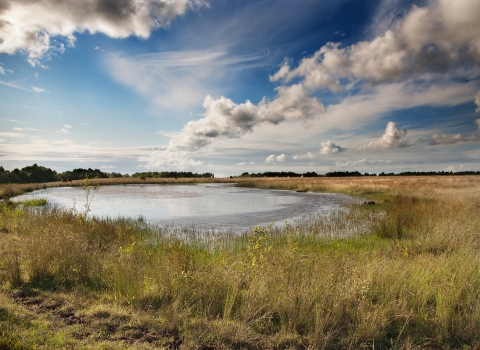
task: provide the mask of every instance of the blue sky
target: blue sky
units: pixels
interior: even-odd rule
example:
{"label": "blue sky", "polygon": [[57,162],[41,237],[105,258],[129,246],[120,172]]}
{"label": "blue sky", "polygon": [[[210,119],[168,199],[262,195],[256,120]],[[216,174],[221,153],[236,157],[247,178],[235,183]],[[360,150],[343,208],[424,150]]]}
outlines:
{"label": "blue sky", "polygon": [[213,172],[218,176],[238,175],[244,172],[286,171],[323,173],[338,170],[373,172],[480,170],[480,2],[476,0],[436,0],[426,1],[372,0],[315,1],[311,0],[124,0],[44,1],[2,0],[0,6],[0,77],[0,162],[7,170],[36,163],[61,171],[77,168],[98,168],[106,172],[173,171]]}

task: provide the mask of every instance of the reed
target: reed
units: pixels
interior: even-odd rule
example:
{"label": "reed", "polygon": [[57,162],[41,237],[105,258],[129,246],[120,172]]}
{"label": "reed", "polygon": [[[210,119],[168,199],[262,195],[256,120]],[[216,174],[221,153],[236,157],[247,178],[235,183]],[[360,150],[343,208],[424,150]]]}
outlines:
{"label": "reed", "polygon": [[313,348],[317,349],[348,348],[475,348],[480,346],[480,238],[479,234],[480,180],[474,177],[430,178],[343,179],[249,179],[240,184],[262,188],[303,188],[333,191],[368,196],[377,202],[375,206],[351,205],[328,215],[311,215],[281,228],[260,227],[251,232],[216,232],[193,227],[185,228],[151,226],[141,220],[88,218],[78,213],[61,211],[47,205],[33,210],[5,202],[0,207],[0,274],[2,306],[0,310],[0,347],[73,347],[198,348],[208,346],[218,348]]}

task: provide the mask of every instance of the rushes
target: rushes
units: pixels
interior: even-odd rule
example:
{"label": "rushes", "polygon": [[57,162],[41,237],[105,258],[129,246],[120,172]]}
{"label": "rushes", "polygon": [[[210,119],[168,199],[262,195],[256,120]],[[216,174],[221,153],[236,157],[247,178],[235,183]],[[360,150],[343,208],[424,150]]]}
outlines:
{"label": "rushes", "polygon": [[[478,252],[480,245],[478,209],[480,202],[477,187],[464,188],[450,182],[447,189],[420,190],[407,179],[401,196],[392,194],[402,187],[378,191],[367,181],[362,188],[357,182],[350,188],[357,193],[368,190],[379,204],[372,206],[352,205],[332,213],[309,216],[283,227],[264,227],[245,233],[204,231],[198,228],[152,227],[140,220],[116,219],[97,220],[47,207],[26,210],[3,204],[0,217],[0,278],[5,290],[12,287],[42,291],[60,291],[68,295],[81,288],[84,299],[92,300],[92,294],[101,296],[95,307],[102,303],[136,313],[145,330],[157,322],[187,348],[201,344],[219,348],[359,348],[363,347],[392,348],[451,348],[480,346],[480,259]],[[98,315],[79,310],[87,319]],[[104,334],[81,339],[106,339]],[[8,336],[23,331],[15,329]]]}

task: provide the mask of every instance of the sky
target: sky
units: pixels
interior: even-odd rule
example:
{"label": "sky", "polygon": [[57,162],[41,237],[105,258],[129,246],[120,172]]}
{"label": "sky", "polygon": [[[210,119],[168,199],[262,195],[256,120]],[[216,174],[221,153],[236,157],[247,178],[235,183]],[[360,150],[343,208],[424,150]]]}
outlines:
{"label": "sky", "polygon": [[11,170],[36,163],[62,172],[76,168],[96,168],[106,172],[180,171],[211,172],[218,177],[270,171],[316,172],[321,174],[332,171],[356,171],[372,173],[414,171],[480,171],[480,1],[474,0],[157,0],[0,0],[0,165]]}

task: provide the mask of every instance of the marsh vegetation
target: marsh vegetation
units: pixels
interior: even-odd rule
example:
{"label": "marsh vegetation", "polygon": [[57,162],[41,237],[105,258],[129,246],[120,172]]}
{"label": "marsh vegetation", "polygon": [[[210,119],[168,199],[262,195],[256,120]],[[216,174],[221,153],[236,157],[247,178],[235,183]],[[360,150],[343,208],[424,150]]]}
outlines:
{"label": "marsh vegetation", "polygon": [[375,205],[351,205],[326,218],[311,216],[280,229],[258,227],[243,235],[211,235],[193,228],[173,229],[154,227],[141,220],[117,219],[90,219],[81,212],[60,210],[47,206],[35,207],[2,202],[0,212],[0,348],[113,348],[252,349],[308,349],[388,348],[397,349],[437,348],[478,348],[480,344],[480,178],[467,177],[382,178],[322,178],[308,179],[268,178],[239,180],[240,185],[252,187],[334,192],[360,195],[375,201]]}

